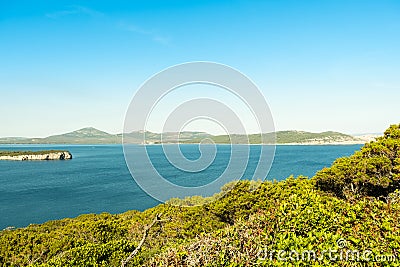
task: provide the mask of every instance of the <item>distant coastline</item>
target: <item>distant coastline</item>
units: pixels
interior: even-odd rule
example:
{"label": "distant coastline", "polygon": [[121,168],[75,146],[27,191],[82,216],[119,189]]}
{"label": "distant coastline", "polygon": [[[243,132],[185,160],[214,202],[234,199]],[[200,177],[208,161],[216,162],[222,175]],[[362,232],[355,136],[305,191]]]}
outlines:
{"label": "distant coastline", "polygon": [[[34,138],[12,137],[0,138],[0,144],[7,145],[50,144],[80,144],[85,145],[108,144],[120,144],[123,142],[129,144],[143,144],[147,145],[164,143],[165,144],[174,144],[178,143],[185,144],[198,144],[204,140],[208,140],[212,143],[219,144],[265,144],[288,145],[341,145],[364,144],[374,140],[380,135],[364,135],[354,136],[332,131],[317,133],[293,130],[291,131],[280,131],[271,133],[253,134],[212,135],[204,132],[184,132],[178,133],[172,132],[162,133],[157,133],[138,131],[122,134],[112,134],[90,127],[59,135],[55,135],[43,138]],[[147,139],[143,141],[144,136]]]}

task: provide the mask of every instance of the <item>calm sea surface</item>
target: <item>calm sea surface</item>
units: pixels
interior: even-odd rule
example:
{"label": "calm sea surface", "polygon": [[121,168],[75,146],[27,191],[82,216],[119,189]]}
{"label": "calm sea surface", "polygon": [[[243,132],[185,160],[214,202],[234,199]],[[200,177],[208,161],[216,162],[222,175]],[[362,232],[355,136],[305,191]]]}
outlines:
{"label": "calm sea surface", "polygon": [[[99,213],[103,212],[118,213],[133,209],[143,210],[160,204],[140,189],[131,176],[125,162],[121,145],[19,145],[7,146],[1,145],[0,150],[36,150],[59,149],[68,150],[72,153],[74,158],[68,161],[26,161],[22,162],[6,161],[0,161],[0,230],[8,226],[23,227],[33,223],[41,223],[50,220],[72,217],[85,213]],[[267,178],[272,179],[282,180],[291,175],[298,175],[313,176],[317,170],[331,165],[336,158],[351,155],[362,146],[359,145],[291,146],[277,146],[274,162]],[[213,164],[204,171],[197,173],[190,173],[173,169],[163,155],[161,146],[148,146],[148,151],[158,171],[175,183],[182,185],[196,185],[201,181],[207,181],[212,177],[218,177],[223,171],[229,161],[230,151],[229,146],[218,145],[217,155]],[[257,163],[259,146],[251,146],[249,164],[243,177],[251,176]],[[199,155],[198,145],[181,145],[182,152],[188,159],[197,159]]]}

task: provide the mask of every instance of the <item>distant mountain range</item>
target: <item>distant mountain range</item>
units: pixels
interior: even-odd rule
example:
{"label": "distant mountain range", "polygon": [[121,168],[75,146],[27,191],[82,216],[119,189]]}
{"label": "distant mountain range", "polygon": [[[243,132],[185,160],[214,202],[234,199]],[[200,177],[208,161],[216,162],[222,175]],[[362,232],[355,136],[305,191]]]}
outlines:
{"label": "distant mountain range", "polygon": [[[67,133],[41,138],[32,138],[14,137],[0,138],[0,144],[118,144],[122,142],[122,134],[112,134],[90,127]],[[268,144],[272,144],[275,136],[276,144],[361,144],[370,141],[363,138],[347,135],[342,133],[329,131],[320,133],[315,133],[300,131],[280,131],[273,133],[266,133],[262,134],[263,138],[263,143]],[[232,143],[237,144],[246,144],[248,139],[250,144],[257,144],[261,143],[261,134],[241,135],[243,134],[225,135],[219,135],[215,136],[204,132],[180,132],[182,133],[169,132],[161,134],[159,133],[145,132],[147,144],[168,143],[177,143],[178,141],[182,143],[198,143],[205,139],[211,142],[222,144]],[[124,135],[125,142],[136,144],[143,144],[143,131],[135,131]],[[369,136],[370,139],[374,138]]]}

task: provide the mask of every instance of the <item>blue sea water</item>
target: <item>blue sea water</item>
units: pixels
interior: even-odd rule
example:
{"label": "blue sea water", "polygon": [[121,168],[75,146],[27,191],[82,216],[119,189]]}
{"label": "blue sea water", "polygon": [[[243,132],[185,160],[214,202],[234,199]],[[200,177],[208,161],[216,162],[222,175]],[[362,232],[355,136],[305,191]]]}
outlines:
{"label": "blue sea water", "polygon": [[[33,223],[42,223],[46,221],[76,216],[86,213],[99,213],[103,212],[118,213],[133,209],[142,210],[155,206],[160,203],[143,192],[131,176],[125,162],[122,145],[1,145],[0,150],[32,150],[64,149],[73,153],[73,159],[65,161],[0,161],[0,230],[8,226],[23,227]],[[335,145],[313,146],[281,145],[276,147],[275,158],[267,179],[283,180],[291,175],[303,175],[311,177],[320,169],[330,166],[336,158],[350,155],[360,149],[361,145]],[[196,173],[190,173],[179,170],[173,170],[163,155],[161,146],[154,145],[147,148],[157,170],[176,184],[188,186],[206,182],[222,173],[229,161],[229,146],[217,145],[218,153],[212,165],[203,171]],[[243,177],[250,177],[257,163],[259,146],[251,146],[249,163]],[[195,159],[199,157],[200,153],[197,145],[181,145],[182,152],[188,159]]]}

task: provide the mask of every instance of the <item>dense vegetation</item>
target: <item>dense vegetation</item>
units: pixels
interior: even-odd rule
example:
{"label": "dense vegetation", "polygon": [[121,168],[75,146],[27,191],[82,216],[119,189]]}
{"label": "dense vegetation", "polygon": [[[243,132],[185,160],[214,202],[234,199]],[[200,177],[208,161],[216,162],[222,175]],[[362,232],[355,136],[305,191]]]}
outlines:
{"label": "dense vegetation", "polygon": [[53,153],[65,152],[65,150],[45,150],[41,151],[0,151],[0,156],[12,156],[29,155],[44,155],[48,154]]}
{"label": "dense vegetation", "polygon": [[[94,215],[83,215],[76,218],[53,221],[40,225],[34,225],[21,229],[0,231],[0,264],[6,266],[119,266],[138,245],[146,228],[158,213],[162,220],[149,229],[147,237],[138,254],[129,262],[127,266],[253,266],[257,264],[264,266],[359,266],[363,263],[369,266],[400,266],[400,202],[398,178],[398,146],[400,124],[388,129],[383,137],[376,142],[370,143],[353,156],[336,161],[331,168],[324,169],[311,179],[304,177],[291,177],[281,182],[258,182],[242,181],[224,186],[222,194],[209,198],[194,197],[183,200],[174,199],[167,203],[142,212],[132,211],[117,215],[104,214]],[[279,251],[286,251],[291,256],[281,259]],[[372,194],[371,184],[378,186],[379,193]],[[348,180],[347,175],[352,175],[355,167],[357,175]],[[349,160],[351,164],[337,164]],[[327,251],[333,251],[333,255],[326,255]],[[186,206],[175,206],[171,204],[183,204]],[[358,169],[358,164],[367,167]]]}
{"label": "dense vegetation", "polygon": [[374,197],[387,198],[389,194],[400,188],[400,125],[393,125],[386,130],[383,137],[378,138],[376,142],[371,142],[365,145],[362,149],[351,156],[337,159],[330,168],[326,168],[318,172],[315,177],[318,188],[331,192],[339,197],[350,199],[368,196]]}
{"label": "dense vegetation", "polygon": [[[390,206],[380,201],[370,201],[365,199],[354,204],[332,197],[321,195],[310,181],[300,177],[296,179],[290,178],[286,182],[274,183],[263,183],[259,189],[255,191],[252,198],[242,187],[238,198],[234,197],[234,203],[230,202],[232,195],[216,205],[214,212],[220,215],[230,211],[235,217],[235,223],[224,228],[210,233],[205,233],[190,242],[165,248],[163,252],[150,259],[151,266],[253,266],[257,263],[262,266],[343,266],[355,264],[359,265],[363,259],[356,263],[356,259],[351,258],[349,262],[331,259],[327,257],[314,261],[312,257],[297,261],[295,256],[294,260],[279,261],[276,254],[279,250],[299,252],[300,260],[303,252],[314,251],[317,257],[322,257],[322,251],[339,250],[340,240],[345,241],[344,253],[356,251],[361,252],[371,250],[370,260],[379,255],[394,255],[399,257],[400,241],[400,206],[397,204]],[[400,261],[390,261],[381,264],[389,266],[400,266]]]}

